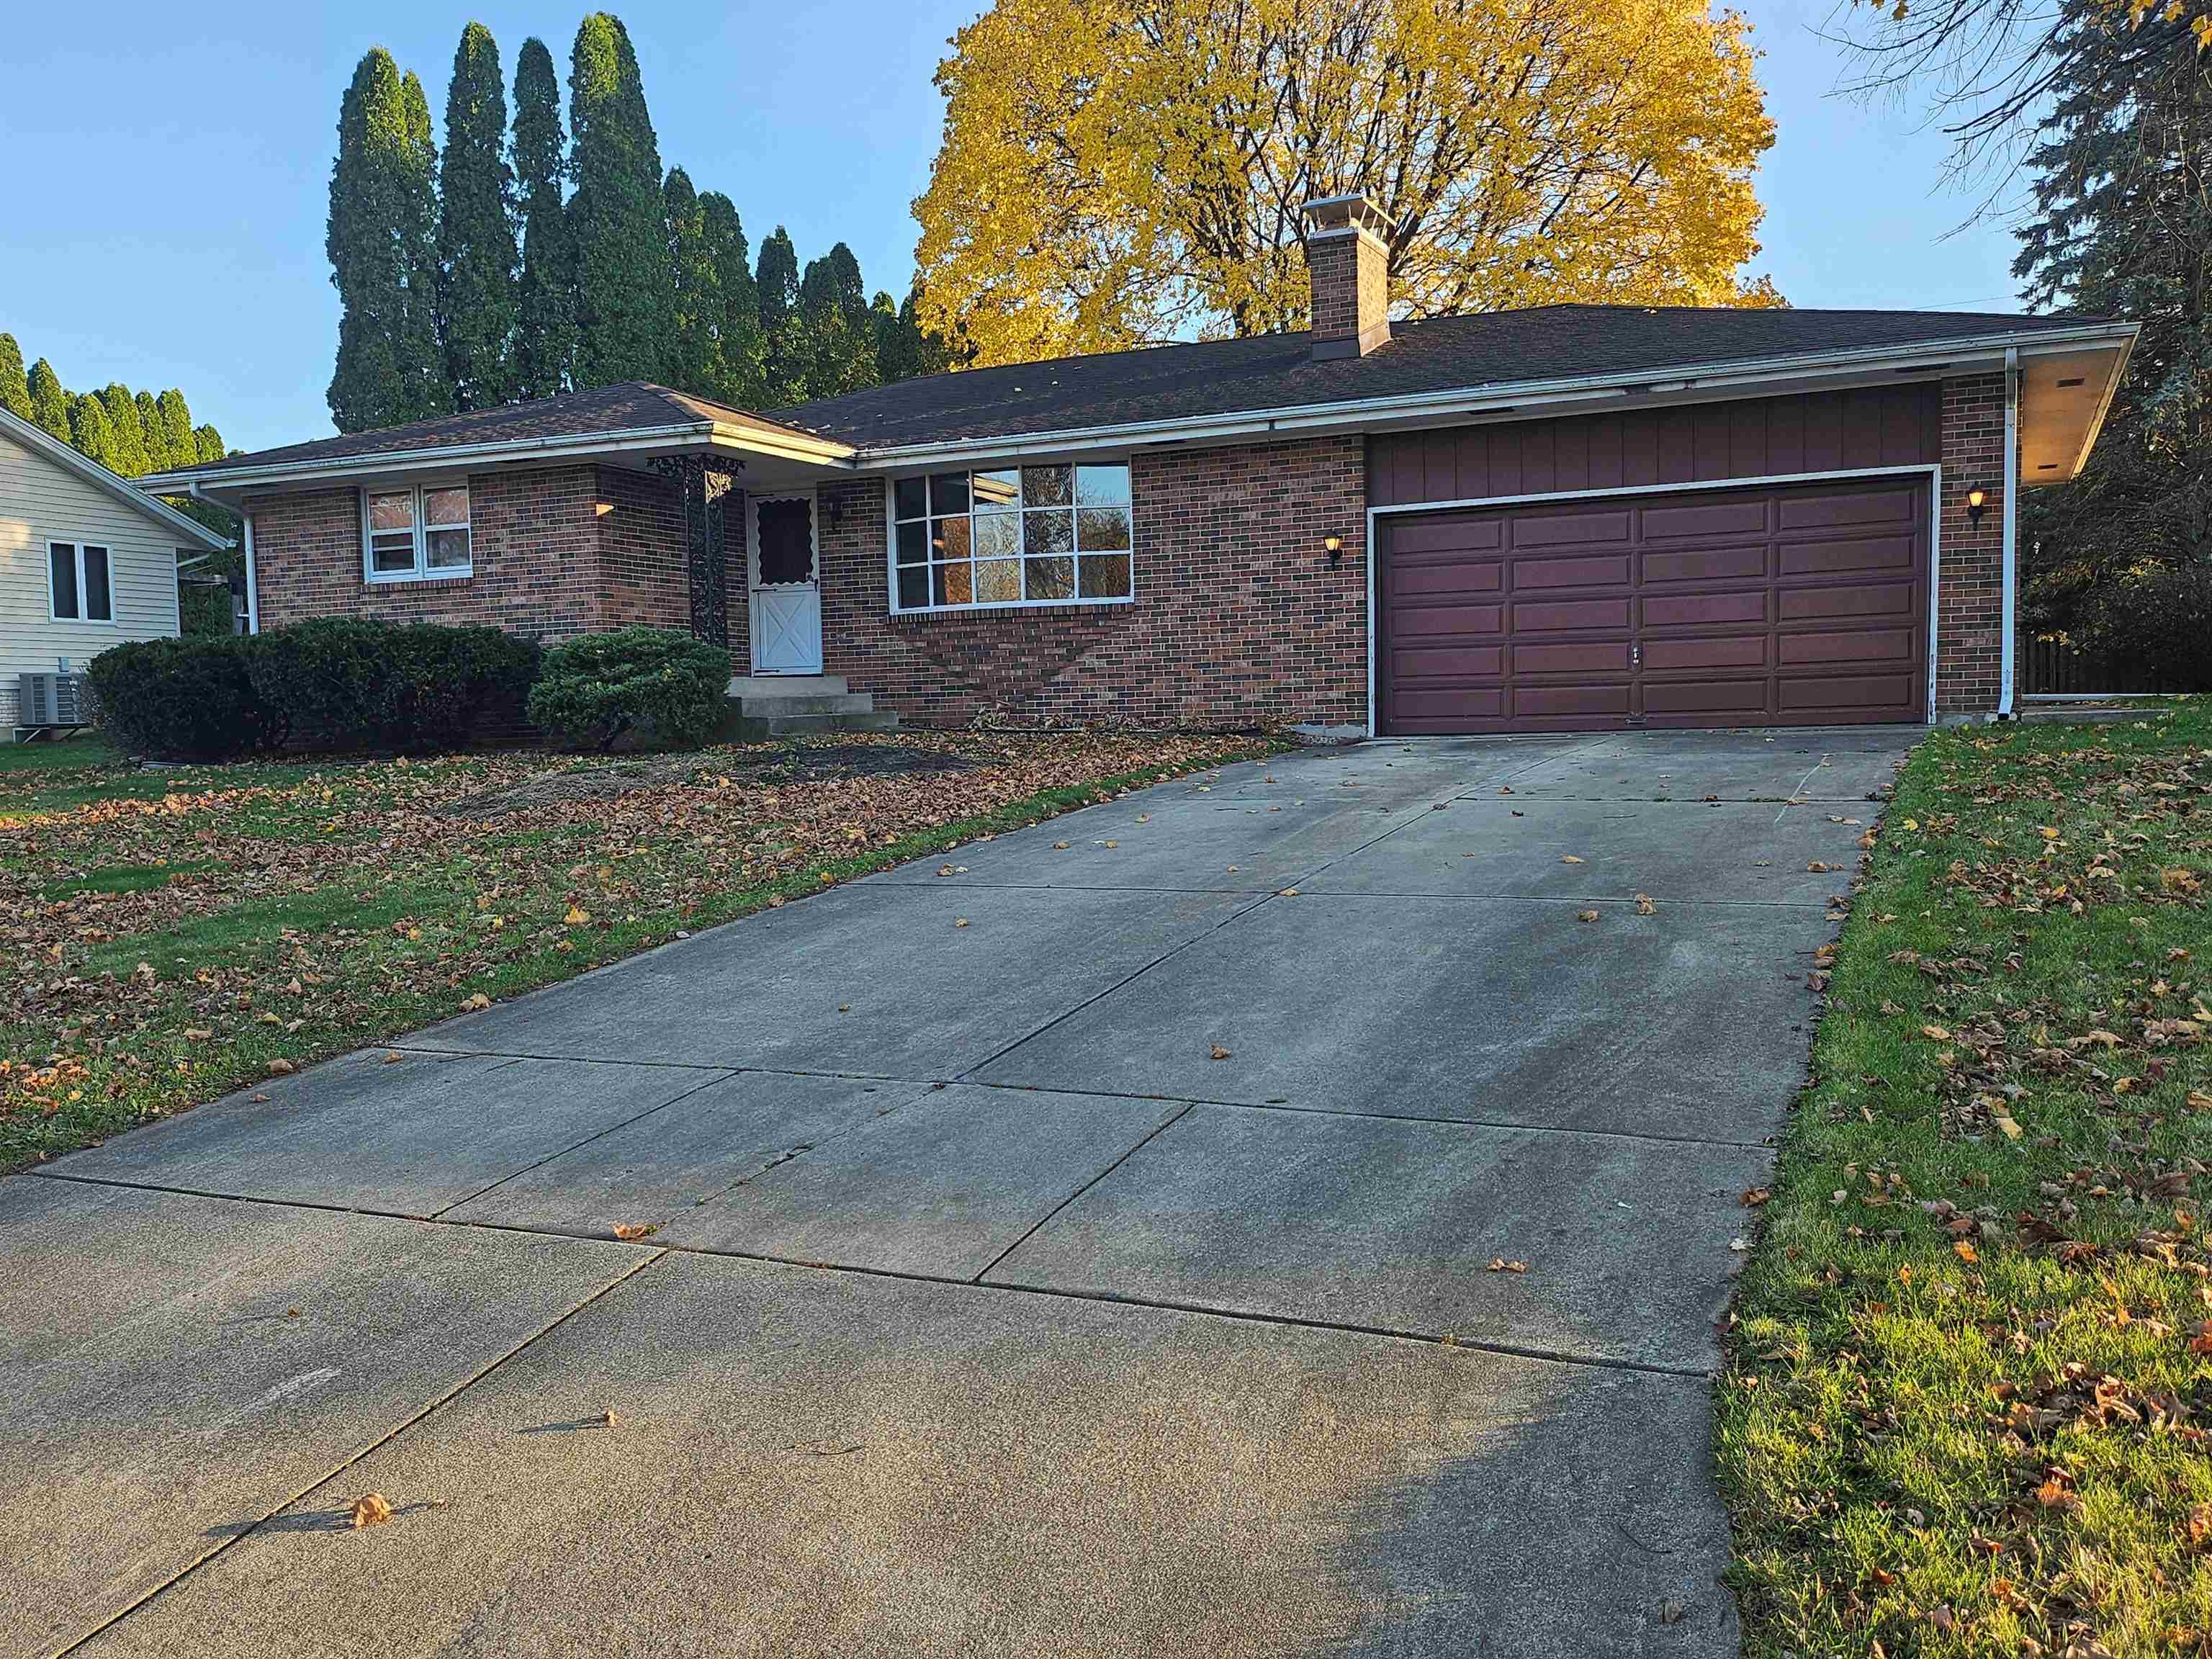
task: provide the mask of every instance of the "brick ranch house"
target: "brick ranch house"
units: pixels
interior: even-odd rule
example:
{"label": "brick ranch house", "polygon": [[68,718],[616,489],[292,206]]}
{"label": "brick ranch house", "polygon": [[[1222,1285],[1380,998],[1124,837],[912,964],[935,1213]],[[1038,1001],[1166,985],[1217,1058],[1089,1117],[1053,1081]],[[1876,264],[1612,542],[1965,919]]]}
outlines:
{"label": "brick ranch house", "polygon": [[336,614],[494,624],[550,639],[636,623],[687,629],[729,649],[740,684],[833,674],[909,722],[1109,722],[1167,726],[1291,725],[1345,735],[1960,720],[2010,712],[2016,489],[2072,477],[2090,452],[2134,337],[2131,324],[1942,313],[1562,307],[1392,323],[1379,216],[1358,198],[1309,205],[1312,331],[955,372],[759,416],[649,385],[627,385],[246,454],[143,482],[156,491],[212,498],[245,516],[252,625]]}

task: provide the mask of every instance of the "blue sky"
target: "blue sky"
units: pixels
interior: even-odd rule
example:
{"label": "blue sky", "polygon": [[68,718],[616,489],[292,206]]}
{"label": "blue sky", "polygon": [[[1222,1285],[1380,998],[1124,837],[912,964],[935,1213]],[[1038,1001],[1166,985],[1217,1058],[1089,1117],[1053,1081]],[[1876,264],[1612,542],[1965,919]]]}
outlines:
{"label": "blue sky", "polygon": [[[79,391],[115,380],[156,389],[176,384],[234,447],[255,447],[324,434],[337,309],[321,249],[338,98],[361,52],[380,42],[422,76],[440,124],[455,40],[471,15],[494,30],[509,71],[524,38],[540,33],[562,68],[583,6],[434,4],[418,0],[325,9],[252,0],[191,9],[125,1],[90,15],[67,5],[24,8],[10,26],[9,96],[0,102],[0,220],[9,229],[0,273],[0,325]],[[861,0],[681,6],[619,3],[637,48],[664,160],[733,198],[754,241],[781,222],[806,260],[842,238],[855,250],[869,287],[905,291],[915,237],[908,203],[925,186],[942,111],[930,76],[949,36],[982,0]],[[1829,0],[1747,0],[1778,141],[1761,174],[1763,269],[1796,305],[2015,310],[2009,234],[1990,221],[1952,235],[1978,199],[1943,188],[1944,143],[1906,112],[1831,97],[1842,61],[1811,32],[1830,15]]]}

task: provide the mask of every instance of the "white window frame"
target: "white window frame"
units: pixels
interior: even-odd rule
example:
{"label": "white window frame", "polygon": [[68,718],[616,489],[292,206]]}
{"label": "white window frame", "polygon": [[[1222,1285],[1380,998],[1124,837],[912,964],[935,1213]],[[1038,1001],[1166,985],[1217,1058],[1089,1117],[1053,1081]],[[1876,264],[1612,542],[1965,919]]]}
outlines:
{"label": "white window frame", "polygon": [[[1081,552],[1071,539],[1070,547],[1078,591],[1066,597],[943,604],[933,602],[921,606],[901,605],[899,597],[897,486],[900,483],[927,478],[936,473],[963,471],[969,478],[970,509],[967,515],[973,523],[973,479],[979,473],[1020,470],[1024,461],[984,462],[902,472],[884,480],[886,544],[887,608],[892,616],[951,615],[1036,609],[1092,608],[1132,605],[1135,599],[1137,508],[1132,463],[1127,456],[1089,457],[1063,461],[1030,459],[1028,465],[1067,465],[1071,470],[1071,501],[1066,511],[1076,520],[1081,507],[1074,501],[1073,470],[1085,466],[1118,466],[1131,474],[1130,543],[1127,550],[1100,550],[1100,553],[1120,552],[1130,561],[1129,592],[1117,596],[1082,596],[1079,592]],[[1019,513],[1060,509],[1018,508]],[[933,570],[933,563],[917,568]]]}
{"label": "white window frame", "polygon": [[[473,574],[473,489],[466,477],[411,483],[365,484],[358,490],[357,508],[361,532],[362,566],[364,582],[375,585],[469,579]],[[406,570],[380,571],[375,568],[368,505],[371,496],[410,493],[413,499],[413,563]],[[462,529],[468,537],[468,561],[461,565],[433,568],[428,562],[429,533],[433,531]],[[470,522],[461,524],[428,523],[428,499],[433,493],[457,489],[470,492]]]}
{"label": "white window frame", "polygon": [[[115,562],[112,545],[67,541],[56,538],[46,542],[50,621],[94,627],[116,627]],[[89,550],[100,550],[106,565],[108,616],[100,619],[88,616],[85,554]],[[76,575],[76,588],[78,615],[66,616],[58,612],[56,605],[57,595],[53,580],[53,552],[60,548],[70,549]]]}

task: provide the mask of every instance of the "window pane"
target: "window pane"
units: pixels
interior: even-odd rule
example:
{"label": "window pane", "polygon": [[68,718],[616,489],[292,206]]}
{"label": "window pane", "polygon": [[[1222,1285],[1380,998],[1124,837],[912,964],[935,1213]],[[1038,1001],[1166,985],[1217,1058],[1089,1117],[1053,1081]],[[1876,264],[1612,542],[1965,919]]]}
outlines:
{"label": "window pane", "polygon": [[975,509],[981,512],[994,507],[1012,508],[1020,506],[1020,476],[1018,470],[1007,469],[973,474],[973,493]]}
{"label": "window pane", "polygon": [[975,602],[983,604],[1012,603],[1022,599],[1022,579],[1020,561],[1008,559],[994,561],[977,561],[973,567],[973,583]]}
{"label": "window pane", "polygon": [[434,569],[468,568],[471,563],[470,533],[466,528],[449,528],[429,531],[427,535],[428,566]]}
{"label": "window pane", "polygon": [[966,514],[969,506],[969,477],[964,472],[932,475],[929,480],[932,510],[936,514]]}
{"label": "window pane", "polygon": [[380,574],[410,572],[414,568],[414,548],[411,531],[372,536],[372,569]]}
{"label": "window pane", "polygon": [[1066,511],[1028,512],[1024,514],[1024,552],[1030,556],[1066,554],[1073,550],[1073,518]]}
{"label": "window pane", "polygon": [[1130,592],[1130,560],[1127,554],[1087,555],[1082,559],[1080,568],[1080,596],[1088,599],[1127,598]]}
{"label": "window pane", "polygon": [[941,560],[965,560],[970,554],[970,522],[966,516],[935,520],[933,542],[933,557]]}
{"label": "window pane", "polygon": [[979,558],[1008,558],[1018,556],[1022,550],[1022,520],[1018,514],[980,514],[972,520],[975,556]]}
{"label": "window pane", "polygon": [[926,521],[899,523],[896,531],[897,562],[902,565],[915,565],[927,562],[929,556],[929,534]]}
{"label": "window pane", "polygon": [[1022,472],[1024,505],[1029,507],[1064,506],[1071,502],[1072,468],[1064,465],[1024,467]]}
{"label": "window pane", "polygon": [[82,550],[84,616],[87,620],[106,622],[112,620],[107,549],[87,545]]}
{"label": "window pane", "polygon": [[758,546],[758,580],[763,586],[805,584],[814,580],[812,501],[808,497],[754,498],[752,502]]}
{"label": "window pane", "polygon": [[933,566],[934,603],[939,605],[966,605],[972,602],[970,566],[964,562]]}
{"label": "window pane", "polygon": [[1077,517],[1078,544],[1081,550],[1127,551],[1131,546],[1130,515],[1127,508],[1097,507],[1079,509]]}
{"label": "window pane", "polygon": [[1074,560],[1065,556],[1029,559],[1025,562],[1026,598],[1032,600],[1058,600],[1069,599],[1074,592]]}
{"label": "window pane", "polygon": [[895,484],[894,517],[898,520],[922,519],[927,516],[926,480],[921,477],[898,479]]}
{"label": "window pane", "polygon": [[1129,468],[1125,465],[1084,465],[1076,468],[1076,502],[1082,506],[1128,506],[1131,501]]}
{"label": "window pane", "polygon": [[466,526],[469,522],[469,492],[465,485],[425,490],[426,524],[433,526]]}
{"label": "window pane", "polygon": [[897,604],[902,609],[919,609],[929,605],[929,572],[925,567],[900,568],[897,573]]}
{"label": "window pane", "polygon": [[411,491],[371,494],[368,499],[369,522],[372,532],[412,530],[414,524],[414,498]]}
{"label": "window pane", "polygon": [[58,618],[76,619],[79,615],[76,575],[76,550],[73,544],[56,544],[50,546],[52,604],[52,615]]}

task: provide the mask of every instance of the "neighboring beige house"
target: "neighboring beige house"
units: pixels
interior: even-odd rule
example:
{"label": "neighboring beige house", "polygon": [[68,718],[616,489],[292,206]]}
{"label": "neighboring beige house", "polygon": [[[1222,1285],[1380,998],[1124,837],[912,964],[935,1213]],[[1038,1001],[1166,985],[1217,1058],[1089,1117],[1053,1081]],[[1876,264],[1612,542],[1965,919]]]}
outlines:
{"label": "neighboring beige house", "polygon": [[9,411],[0,410],[0,727],[12,730],[20,717],[19,678],[26,672],[82,671],[94,655],[121,641],[174,636],[180,631],[177,573],[179,556],[223,549],[227,540]]}

